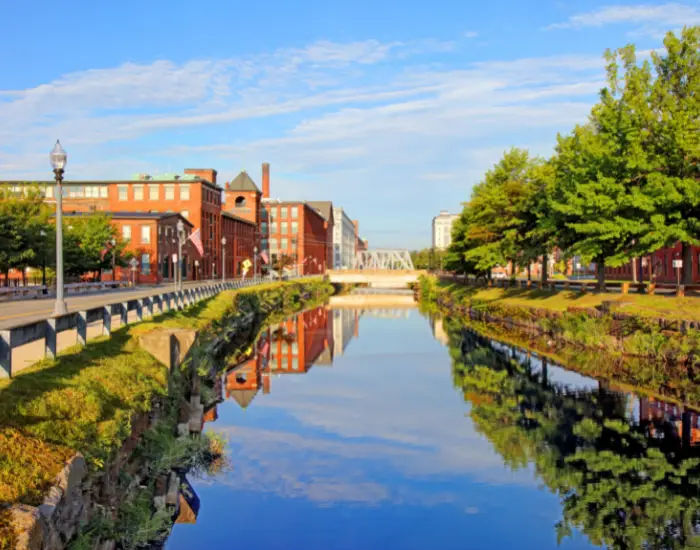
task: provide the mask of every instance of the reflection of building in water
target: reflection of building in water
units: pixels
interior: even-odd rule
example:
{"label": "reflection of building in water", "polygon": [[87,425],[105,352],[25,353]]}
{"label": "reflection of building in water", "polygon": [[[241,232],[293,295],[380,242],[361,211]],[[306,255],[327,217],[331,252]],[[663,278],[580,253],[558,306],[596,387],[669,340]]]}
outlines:
{"label": "reflection of building in water", "polygon": [[298,314],[277,325],[270,327],[271,340],[270,355],[270,369],[275,373],[306,373],[322,353],[326,347],[332,347],[332,330],[329,326],[329,318],[328,311],[321,306]]}
{"label": "reflection of building in water", "polygon": [[449,341],[448,336],[443,327],[443,323],[442,318],[435,316],[437,317],[431,317],[430,322],[432,333],[436,340],[444,345],[448,345]]}
{"label": "reflection of building in water", "polygon": [[410,314],[410,309],[406,308],[372,308],[370,309],[363,309],[361,313],[370,317],[383,318],[399,319],[400,318],[408,318]]}
{"label": "reflection of building in water", "polygon": [[352,338],[358,334],[358,328],[360,312],[356,309],[350,309],[340,308],[331,310],[332,322],[333,342],[334,346],[333,353],[336,357],[341,356]]}
{"label": "reflection of building in water", "polygon": [[321,306],[295,315],[280,323],[269,327],[263,332],[245,360],[228,370],[224,376],[225,396],[234,400],[243,408],[248,407],[262,386],[263,393],[270,393],[271,374],[306,373],[313,364],[324,365],[332,365],[334,351],[333,314]]}

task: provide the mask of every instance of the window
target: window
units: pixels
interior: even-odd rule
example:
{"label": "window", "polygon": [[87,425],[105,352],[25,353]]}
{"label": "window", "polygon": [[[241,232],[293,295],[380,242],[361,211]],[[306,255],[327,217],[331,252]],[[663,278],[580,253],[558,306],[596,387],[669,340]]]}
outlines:
{"label": "window", "polygon": [[291,218],[293,219],[297,219],[298,217],[298,208],[297,206],[293,206],[292,208],[291,206]]}
{"label": "window", "polygon": [[268,247],[268,240],[266,239],[262,239],[261,242],[261,248],[262,250],[266,250]]}
{"label": "window", "polygon": [[159,194],[160,196],[159,189],[159,185],[157,184],[150,184],[148,185],[149,195],[149,200],[159,200]]}
{"label": "window", "polygon": [[135,184],[133,187],[134,196],[134,200],[143,200],[144,198],[144,190],[143,185],[139,184]]}
{"label": "window", "polygon": [[276,210],[278,210],[274,207],[272,207],[269,212],[269,217],[270,221],[274,221],[277,217],[277,213]]}
{"label": "window", "polygon": [[280,224],[281,229],[280,230],[281,233],[283,234],[287,234],[288,232],[288,224],[286,221],[282,221]]}
{"label": "window", "polygon": [[99,187],[97,186],[86,186],[85,189],[85,197],[90,198],[98,198],[99,194]]}
{"label": "window", "polygon": [[271,239],[269,242],[271,251],[276,251],[278,248],[278,240],[276,239]]}
{"label": "window", "polygon": [[126,185],[118,185],[118,200],[121,201],[127,201],[128,199],[128,186]]}
{"label": "window", "polygon": [[282,250],[286,250],[288,247],[288,239],[286,238],[282,238],[280,247]]}
{"label": "window", "polygon": [[190,200],[190,185],[188,184],[180,184],[179,188],[179,192],[180,200]]}
{"label": "window", "polygon": [[141,259],[141,273],[145,275],[149,275],[151,270],[150,269],[150,254],[142,254]]}
{"label": "window", "polygon": [[99,189],[100,197],[103,198],[108,198],[108,188],[106,185],[102,185]]}
{"label": "window", "polygon": [[174,195],[174,185],[172,184],[166,184],[165,187],[165,200],[174,200],[175,196]]}
{"label": "window", "polygon": [[142,225],[144,226],[141,226],[141,243],[145,244],[149,244],[151,241],[150,237],[151,237],[151,230],[150,226],[146,225]]}
{"label": "window", "polygon": [[282,207],[280,207],[280,217],[283,218],[287,218],[288,216],[288,207],[284,206]]}
{"label": "window", "polygon": [[246,206],[246,201],[245,197],[241,196],[237,196],[235,200],[235,207],[237,208],[241,208]]}
{"label": "window", "polygon": [[48,198],[53,198],[54,194],[54,187],[51,185],[50,185],[46,187],[46,189],[45,196]]}
{"label": "window", "polygon": [[189,210],[183,210],[182,209],[181,214],[184,218],[189,219]]}
{"label": "window", "polygon": [[267,222],[261,222],[261,232],[263,235],[267,234],[268,226]]}
{"label": "window", "polygon": [[294,221],[292,222],[291,223],[291,233],[295,235],[298,233],[298,222]]}
{"label": "window", "polygon": [[124,241],[130,241],[131,239],[131,226],[129,225],[123,225],[122,228],[122,237]]}
{"label": "window", "polygon": [[277,222],[271,222],[270,225],[270,234],[276,234],[278,231]]}

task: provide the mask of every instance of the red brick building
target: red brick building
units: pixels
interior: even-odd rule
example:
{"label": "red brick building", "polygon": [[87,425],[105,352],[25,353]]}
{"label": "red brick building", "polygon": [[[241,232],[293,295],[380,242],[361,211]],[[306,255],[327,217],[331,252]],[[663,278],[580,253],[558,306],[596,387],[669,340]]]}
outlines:
{"label": "red brick building", "polygon": [[[649,281],[652,276],[656,282],[671,283],[676,283],[678,278],[677,270],[673,266],[673,260],[683,260],[681,243],[677,243],[674,247],[662,248],[643,258],[636,258],[636,276],[638,281]],[[680,271],[680,281],[684,281],[684,271],[690,268],[692,275],[692,280],[694,284],[700,283],[700,246],[691,246],[691,257],[692,261],[690,265],[683,265]],[[606,268],[606,277],[614,279],[632,280],[634,276],[632,261],[618,268]]]}
{"label": "red brick building", "polygon": [[[116,266],[115,273],[110,270],[102,273],[103,280],[114,280],[131,281],[137,284],[159,283],[174,280],[176,265],[172,258],[177,259],[178,250],[177,231],[177,221],[183,220],[187,240],[193,229],[193,224],[178,213],[120,212],[107,212],[126,246],[125,251],[132,254],[138,263],[135,270],[130,267]],[[186,240],[183,247],[183,279],[191,277],[194,266],[194,260],[198,254],[190,241]],[[67,212],[63,215],[68,219],[85,215],[89,212]]]}
{"label": "red brick building", "polygon": [[[168,213],[179,213],[193,225],[193,230],[200,229],[204,253],[201,258],[196,250],[188,257],[186,278],[206,279],[220,277],[222,264],[222,189],[216,185],[217,171],[213,169],[190,169],[184,169],[184,175],[168,174],[153,176],[142,174],[131,180],[99,181],[64,181],[63,215],[79,212],[101,211],[106,212],[137,212],[155,214]],[[232,267],[238,266],[235,258],[245,255],[252,258],[254,242],[249,247],[249,241],[239,244],[234,242],[237,236],[250,240],[250,224],[236,216],[226,223],[227,246],[232,252],[229,262]],[[54,182],[45,181],[31,184],[43,188],[47,202],[54,203]],[[19,191],[28,182],[5,182]],[[226,269],[228,277],[240,273]]]}
{"label": "red brick building", "polygon": [[[323,217],[326,230],[326,243],[327,247],[326,254],[326,264],[328,268],[332,268],[334,264],[333,258],[334,254],[333,247],[333,233],[334,225],[333,206],[331,201],[308,201],[308,204],[318,212]],[[339,221],[340,224],[343,221]]]}

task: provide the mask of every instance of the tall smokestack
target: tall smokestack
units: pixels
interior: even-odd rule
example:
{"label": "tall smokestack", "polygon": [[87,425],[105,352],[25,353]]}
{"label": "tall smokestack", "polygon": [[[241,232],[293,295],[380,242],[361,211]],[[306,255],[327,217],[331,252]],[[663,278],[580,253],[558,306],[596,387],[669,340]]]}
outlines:
{"label": "tall smokestack", "polygon": [[262,198],[270,198],[270,164],[266,162],[262,164]]}

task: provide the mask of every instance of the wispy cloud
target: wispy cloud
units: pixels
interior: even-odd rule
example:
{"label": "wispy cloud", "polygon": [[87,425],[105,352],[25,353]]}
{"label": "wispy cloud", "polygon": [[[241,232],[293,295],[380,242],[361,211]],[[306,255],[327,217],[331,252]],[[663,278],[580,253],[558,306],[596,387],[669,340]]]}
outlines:
{"label": "wispy cloud", "polygon": [[696,6],[677,3],[667,3],[663,4],[611,5],[592,11],[573,15],[565,21],[552,24],[545,28],[550,29],[561,29],[591,27],[600,27],[613,24],[625,24],[634,26],[631,34],[647,34],[655,36],[667,29],[700,23],[700,11]]}
{"label": "wispy cloud", "polygon": [[[421,39],[410,42],[382,42],[375,40],[345,43],[320,42],[248,56],[177,63],[165,59],[144,64],[126,63],[117,66],[72,73],[29,89],[0,91],[0,178],[33,178],[46,176],[46,149],[58,136],[70,151],[70,178],[118,178],[137,172],[178,171],[186,164],[212,164],[223,179],[231,178],[241,169],[253,170],[263,160],[273,163],[273,193],[284,198],[330,198],[361,219],[365,228],[377,227],[375,245],[398,246],[426,239],[429,231],[414,223],[418,210],[438,210],[463,201],[470,187],[507,146],[553,142],[555,134],[584,119],[600,85],[604,66],[600,56],[565,55],[470,63],[426,63],[427,51],[433,60],[456,55],[451,42]],[[426,193],[426,186],[438,182],[444,194]],[[433,213],[426,212],[426,228]],[[434,174],[452,174],[442,180]],[[362,200],[371,193],[375,201]],[[412,199],[424,195],[419,205]]]}

